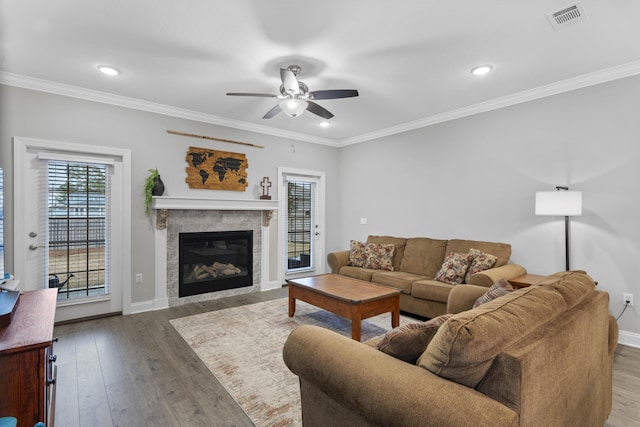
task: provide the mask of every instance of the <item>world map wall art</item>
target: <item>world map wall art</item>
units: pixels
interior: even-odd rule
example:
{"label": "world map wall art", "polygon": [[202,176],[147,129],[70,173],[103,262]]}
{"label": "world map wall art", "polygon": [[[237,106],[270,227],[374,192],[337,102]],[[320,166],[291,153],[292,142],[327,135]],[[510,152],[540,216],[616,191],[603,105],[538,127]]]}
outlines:
{"label": "world map wall art", "polygon": [[186,181],[190,188],[201,189],[239,191],[245,191],[248,185],[247,178],[247,173],[248,163],[245,154],[228,152],[195,147],[189,147],[186,157],[187,165],[186,170],[187,174]]}

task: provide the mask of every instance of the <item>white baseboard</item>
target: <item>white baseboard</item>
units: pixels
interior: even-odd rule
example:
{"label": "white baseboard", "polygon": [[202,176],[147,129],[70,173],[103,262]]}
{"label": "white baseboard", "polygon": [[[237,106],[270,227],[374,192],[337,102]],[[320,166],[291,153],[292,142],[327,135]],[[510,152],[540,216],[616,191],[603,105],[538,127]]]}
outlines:
{"label": "white baseboard", "polygon": [[131,311],[130,314],[143,313],[141,312],[153,311],[154,309],[154,300],[150,300],[148,301],[147,301],[131,303],[130,307]]}
{"label": "white baseboard", "polygon": [[619,331],[619,335],[618,344],[626,345],[631,347],[640,348],[640,334],[629,332],[623,331]]}
{"label": "white baseboard", "polygon": [[271,290],[280,288],[282,286],[280,282],[276,280],[277,281],[273,281],[262,283],[259,290],[264,291]]}

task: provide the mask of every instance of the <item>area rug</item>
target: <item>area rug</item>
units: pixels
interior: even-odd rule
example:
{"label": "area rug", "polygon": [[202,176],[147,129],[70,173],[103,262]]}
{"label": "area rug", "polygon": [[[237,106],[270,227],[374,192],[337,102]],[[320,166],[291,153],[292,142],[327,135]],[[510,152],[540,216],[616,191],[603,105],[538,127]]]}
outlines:
{"label": "area rug", "polygon": [[[296,305],[296,312],[293,318],[288,318],[288,298],[274,300],[170,320],[173,326],[258,427],[301,426],[301,415],[298,377],[289,371],[282,358],[282,348],[289,334],[297,327],[304,324],[321,326],[351,337],[351,321],[300,301]],[[376,337],[391,329],[391,315],[388,313],[362,321],[362,342]],[[410,318],[401,316],[400,323],[416,322]]]}

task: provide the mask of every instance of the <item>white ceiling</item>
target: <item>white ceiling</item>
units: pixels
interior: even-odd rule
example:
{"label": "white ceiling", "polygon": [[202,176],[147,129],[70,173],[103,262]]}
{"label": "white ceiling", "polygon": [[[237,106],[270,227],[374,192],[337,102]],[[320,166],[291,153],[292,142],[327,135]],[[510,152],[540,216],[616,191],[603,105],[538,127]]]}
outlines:
{"label": "white ceiling", "polygon": [[[640,73],[640,0],[581,0],[588,18],[556,32],[544,16],[573,3],[567,0],[456,0],[320,0],[118,0],[102,1],[72,0],[0,0],[0,83],[42,90],[163,113],[222,125],[338,146],[370,139],[591,84]],[[277,101],[270,98],[228,97],[225,92],[279,93],[279,68],[295,63],[304,69],[297,77],[314,90],[356,88],[360,97],[317,102],[335,114],[328,128],[317,126],[321,119],[307,111],[296,119],[280,114],[269,120],[261,118]],[[123,71],[118,77],[106,77],[95,70],[98,64],[109,64]],[[493,73],[475,78],[469,71],[474,65],[493,64]]]}

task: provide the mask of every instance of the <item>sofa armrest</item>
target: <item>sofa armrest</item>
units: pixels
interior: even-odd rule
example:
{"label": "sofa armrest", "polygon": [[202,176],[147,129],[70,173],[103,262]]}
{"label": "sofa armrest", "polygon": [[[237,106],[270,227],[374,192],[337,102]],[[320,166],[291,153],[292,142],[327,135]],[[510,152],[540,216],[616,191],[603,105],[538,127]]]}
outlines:
{"label": "sofa armrest", "polygon": [[619,337],[619,330],[616,318],[609,314],[609,355],[612,359],[616,348]]}
{"label": "sofa armrest", "polygon": [[495,268],[488,269],[475,274],[470,278],[469,284],[491,287],[495,282],[501,279],[509,280],[526,274],[527,272],[523,266],[516,264],[505,264],[505,265]]}
{"label": "sofa armrest", "polygon": [[338,274],[341,267],[347,265],[349,259],[349,255],[350,251],[346,249],[345,251],[341,251],[328,253],[327,257],[327,261],[331,269],[331,273]]}
{"label": "sofa armrest", "polygon": [[455,314],[472,309],[473,305],[478,298],[487,292],[487,287],[483,286],[466,284],[463,284],[454,286],[449,294],[447,305],[447,313]]}
{"label": "sofa armrest", "polygon": [[[513,410],[475,390],[439,377],[423,368],[396,359],[368,346],[321,327],[305,325],[293,331],[286,341],[283,352],[284,361],[291,371],[300,377],[301,384],[318,391],[345,410],[372,425],[397,426],[476,426],[480,425],[503,426],[517,426],[519,417]],[[309,411],[322,414],[323,420],[306,420],[305,425],[337,425],[332,412]],[[315,401],[303,400],[303,407],[314,407]],[[302,399],[306,396],[303,390]]]}

